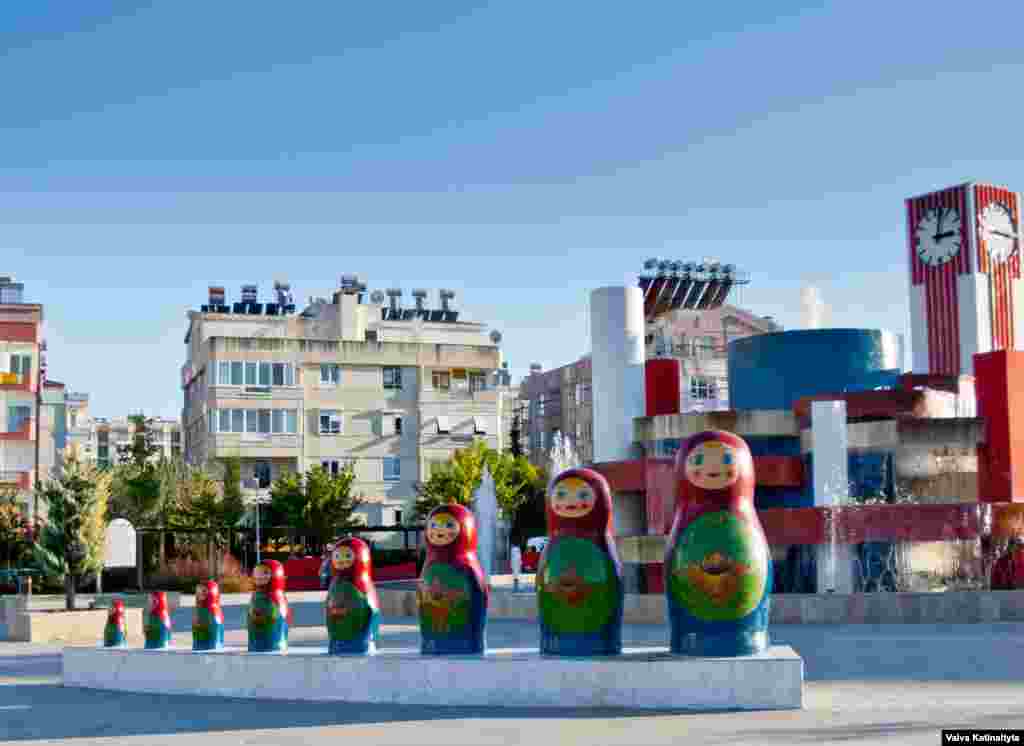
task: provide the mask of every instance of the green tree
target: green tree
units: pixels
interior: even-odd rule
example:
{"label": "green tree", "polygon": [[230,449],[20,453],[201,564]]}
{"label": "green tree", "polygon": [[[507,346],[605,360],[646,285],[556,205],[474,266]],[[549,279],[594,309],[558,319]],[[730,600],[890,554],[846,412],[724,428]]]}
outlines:
{"label": "green tree", "polygon": [[522,504],[530,497],[531,491],[538,483],[539,471],[523,456],[514,456],[509,453],[501,453],[488,447],[484,441],[478,439],[471,446],[456,451],[448,462],[435,468],[426,482],[415,484],[417,497],[414,507],[414,520],[421,522],[431,510],[439,505],[454,502],[468,507],[472,504],[474,493],[481,483],[485,464],[495,482],[496,500],[504,516],[512,521]]}
{"label": "green tree", "polygon": [[[205,469],[185,467],[178,495],[178,517],[183,526],[193,530],[203,531],[207,536],[211,547],[222,548],[230,545],[231,540],[245,511],[245,506],[239,489],[230,490],[230,484],[217,482]],[[216,573],[217,567],[211,568]]]}
{"label": "green tree", "polygon": [[314,551],[318,551],[337,531],[357,525],[353,517],[356,510],[364,501],[351,493],[355,477],[353,464],[347,464],[337,474],[333,474],[319,466],[311,467],[305,475],[288,472],[281,475],[271,486],[271,509],[292,528],[307,531],[314,539]]}
{"label": "green tree", "polygon": [[66,608],[70,610],[75,609],[75,596],[79,580],[83,575],[100,571],[102,567],[105,538],[106,515],[105,504],[109,495],[110,475],[101,475],[95,467],[71,460],[64,464],[63,472],[58,480],[51,480],[37,490],[37,498],[48,504],[48,517],[33,548],[35,560],[46,575],[60,577],[64,579]]}
{"label": "green tree", "polygon": [[18,501],[16,491],[9,492],[0,490],[0,554],[7,568],[19,565],[31,556],[31,551],[33,532],[30,522]]}
{"label": "green tree", "polygon": [[111,505],[112,514],[125,517],[136,527],[150,526],[159,522],[161,511],[161,479],[157,465],[152,458],[160,449],[153,443],[153,435],[143,414],[130,416],[130,421],[134,427],[133,436],[129,444],[118,447],[118,467],[115,472]]}

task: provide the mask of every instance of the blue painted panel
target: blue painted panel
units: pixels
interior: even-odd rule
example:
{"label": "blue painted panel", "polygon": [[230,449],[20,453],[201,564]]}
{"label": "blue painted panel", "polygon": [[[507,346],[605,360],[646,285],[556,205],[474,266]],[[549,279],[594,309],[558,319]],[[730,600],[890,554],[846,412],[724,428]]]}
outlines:
{"label": "blue painted panel", "polygon": [[[849,450],[848,455],[848,475],[851,497],[877,496],[881,495],[890,496],[894,493],[895,482],[894,475],[894,454],[888,450]],[[802,492],[807,506],[813,506],[814,464],[813,453],[808,453],[803,455],[804,473],[804,483]]]}
{"label": "blue painted panel", "polygon": [[[752,456],[756,457],[769,456],[800,456],[800,438],[787,436],[743,436],[751,451]],[[681,438],[665,438],[653,442],[653,453],[648,455],[657,458],[673,458],[683,443]]]}
{"label": "blue painted panel", "polygon": [[890,332],[867,329],[811,329],[759,335],[738,339],[730,343],[728,362],[731,406],[738,410],[770,409],[787,411],[799,398],[825,393],[838,393],[869,380],[874,381],[892,380],[880,374],[900,368],[898,338]]}
{"label": "blue painted panel", "polygon": [[760,510],[775,508],[792,508],[811,507],[812,503],[809,497],[802,488],[794,487],[758,487],[755,492],[755,507]]}
{"label": "blue painted panel", "polygon": [[769,456],[786,456],[799,457],[801,453],[800,437],[774,436],[743,436],[744,441],[749,445],[752,456],[756,457]]}

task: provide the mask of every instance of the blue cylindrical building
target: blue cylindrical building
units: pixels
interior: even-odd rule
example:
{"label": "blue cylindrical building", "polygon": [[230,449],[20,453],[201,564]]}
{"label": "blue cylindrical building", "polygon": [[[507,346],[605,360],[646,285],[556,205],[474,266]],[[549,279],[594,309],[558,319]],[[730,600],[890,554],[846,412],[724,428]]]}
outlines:
{"label": "blue cylindrical building", "polygon": [[729,344],[728,365],[731,410],[789,410],[799,398],[821,394],[870,390],[881,387],[896,387],[901,373],[900,344],[897,335],[887,331],[871,329],[808,329],[756,335],[735,340]]}

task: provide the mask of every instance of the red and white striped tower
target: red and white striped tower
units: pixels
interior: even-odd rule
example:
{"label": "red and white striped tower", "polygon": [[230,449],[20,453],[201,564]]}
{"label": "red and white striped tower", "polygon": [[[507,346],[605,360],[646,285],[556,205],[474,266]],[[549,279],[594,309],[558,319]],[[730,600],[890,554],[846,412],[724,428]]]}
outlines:
{"label": "red and white striped tower", "polygon": [[1019,245],[1020,239],[1020,195],[1003,188],[972,182],[906,200],[910,273],[910,315],[914,373],[952,376],[973,374],[973,354],[1005,349],[1024,349],[1024,289],[1021,285]]}

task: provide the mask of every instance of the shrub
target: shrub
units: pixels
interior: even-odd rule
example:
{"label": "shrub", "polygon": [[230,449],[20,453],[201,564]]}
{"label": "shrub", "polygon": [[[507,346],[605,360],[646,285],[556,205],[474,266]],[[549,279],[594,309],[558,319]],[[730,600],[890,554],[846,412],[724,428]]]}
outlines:
{"label": "shrub", "polygon": [[[213,578],[209,562],[205,559],[197,559],[185,556],[166,561],[162,567],[149,578],[149,585],[156,590],[176,591],[192,594],[198,584]],[[217,580],[221,587],[222,593],[233,593],[250,591],[252,587],[251,579],[246,575],[238,560],[232,554],[226,553],[221,557],[220,564],[221,572]]]}

